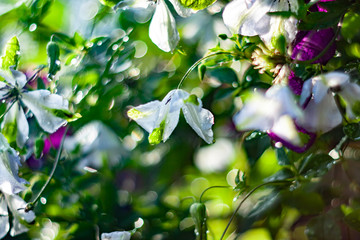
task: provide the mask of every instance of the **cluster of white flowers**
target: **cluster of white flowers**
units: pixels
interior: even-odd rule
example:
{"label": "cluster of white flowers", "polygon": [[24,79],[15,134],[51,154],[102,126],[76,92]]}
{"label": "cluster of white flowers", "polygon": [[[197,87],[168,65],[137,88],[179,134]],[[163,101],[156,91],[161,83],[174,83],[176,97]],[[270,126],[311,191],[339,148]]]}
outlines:
{"label": "cluster of white flowers", "polygon": [[360,86],[350,81],[350,75],[340,72],[332,72],[321,75],[309,79],[305,81],[299,102],[287,86],[275,85],[271,87],[264,93],[257,93],[251,98],[234,118],[234,122],[240,130],[260,130],[274,133],[282,140],[291,144],[296,147],[300,148],[307,142],[304,142],[303,133],[299,131],[299,127],[309,132],[322,134],[331,130],[342,123],[343,117],[334,99],[334,94],[338,94],[346,105],[346,114],[349,119],[354,119],[359,117],[360,104]]}
{"label": "cluster of white flowers", "polygon": [[[1,127],[2,130],[11,128],[16,130],[16,143],[18,147],[22,148],[28,139],[29,133],[29,126],[26,112],[30,111],[35,117],[40,127],[47,132],[52,133],[67,122],[65,120],[56,116],[54,110],[68,111],[68,102],[62,97],[47,90],[40,90],[28,91],[25,87],[28,81],[24,73],[11,69],[8,71],[0,71],[0,98],[7,107]],[[0,238],[4,237],[10,229],[8,208],[10,210],[13,217],[10,235],[14,236],[27,231],[27,227],[23,224],[24,222],[31,223],[35,218],[34,212],[25,208],[27,204],[18,194],[27,188],[23,185],[28,183],[18,176],[18,170],[21,165],[20,158],[15,150],[9,145],[8,141],[3,134],[0,134]]]}

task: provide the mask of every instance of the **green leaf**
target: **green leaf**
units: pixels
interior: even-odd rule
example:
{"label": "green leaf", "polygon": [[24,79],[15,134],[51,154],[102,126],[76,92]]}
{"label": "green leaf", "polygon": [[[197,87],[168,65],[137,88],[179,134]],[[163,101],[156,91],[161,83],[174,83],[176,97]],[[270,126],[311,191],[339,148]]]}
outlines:
{"label": "green leaf", "polygon": [[349,12],[345,14],[341,29],[341,35],[348,39],[352,39],[357,35],[359,34],[360,30],[358,27],[358,25],[360,21],[360,14],[355,12]]}
{"label": "green leaf", "polygon": [[44,141],[42,137],[38,138],[37,138],[35,142],[34,149],[35,158],[39,159],[41,157],[44,146]]}
{"label": "green leaf", "polygon": [[6,43],[4,53],[1,59],[1,68],[4,70],[9,70],[9,67],[13,66],[15,70],[17,68],[20,52],[20,47],[19,42],[16,36],[14,36]]}
{"label": "green leaf", "polygon": [[304,175],[306,177],[318,177],[322,176],[327,173],[330,168],[332,167],[334,160],[329,155],[325,154],[314,154],[316,155],[311,154],[302,161],[300,165],[300,173]]}
{"label": "green leaf", "polygon": [[248,136],[245,140],[243,144],[245,151],[246,154],[248,158],[249,163],[251,167],[254,166],[257,161],[265,151],[266,149],[270,147],[270,139],[267,134],[256,131],[253,132],[253,133]]}
{"label": "green leaf", "polygon": [[220,68],[218,68],[208,71],[209,75],[215,78],[219,81],[223,83],[231,84],[236,83],[238,82],[238,78],[236,73],[235,72],[232,68],[222,67]]}
{"label": "green leaf", "polygon": [[284,148],[276,148],[276,154],[278,162],[279,165],[282,166],[290,165],[290,161],[286,153]]}
{"label": "green leaf", "polygon": [[282,180],[291,179],[289,178],[294,178],[295,175],[294,174],[290,169],[286,168],[282,168],[277,172],[269,177],[268,177],[263,181],[268,182]]}
{"label": "green leaf", "polygon": [[325,214],[327,215],[322,215],[314,218],[310,220],[306,227],[305,232],[309,240],[338,240],[342,239],[341,236],[341,231],[339,227],[336,222],[330,214]]}
{"label": "green leaf", "polygon": [[202,203],[193,203],[190,208],[190,214],[195,224],[195,230],[196,240],[207,240],[207,233],[206,214],[206,208],[204,204]]}
{"label": "green leaf", "polygon": [[[149,135],[148,139],[150,144],[152,145],[156,145],[160,143],[163,139],[163,135],[165,126],[165,121],[162,121],[159,127],[154,129],[150,135]],[[128,114],[129,118],[130,117],[129,115],[129,111]]]}
{"label": "green leaf", "polygon": [[205,65],[201,64],[198,68],[198,73],[200,81],[202,81],[204,79],[205,75],[207,69]]}
{"label": "green leaf", "polygon": [[360,137],[360,128],[358,123],[350,123],[343,126],[343,130],[344,134],[348,136],[350,139],[354,140]]}
{"label": "green leaf", "polygon": [[185,7],[188,8],[190,8],[196,10],[201,10],[209,6],[215,2],[217,0],[179,0],[180,4]]}
{"label": "green leaf", "polygon": [[58,45],[54,42],[49,42],[47,46],[47,50],[48,60],[49,70],[48,77],[51,79],[53,79],[54,75],[59,71],[61,67],[60,62],[60,58],[59,60],[60,54],[60,50]]}

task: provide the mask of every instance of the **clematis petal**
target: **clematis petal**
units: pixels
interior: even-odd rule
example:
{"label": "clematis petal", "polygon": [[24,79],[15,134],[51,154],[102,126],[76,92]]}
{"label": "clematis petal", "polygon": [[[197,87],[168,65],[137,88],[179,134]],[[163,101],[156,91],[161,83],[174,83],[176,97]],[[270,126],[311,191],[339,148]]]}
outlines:
{"label": "clematis petal", "polygon": [[24,113],[23,109],[16,103],[16,106],[13,106],[14,109],[17,109],[17,118],[16,116],[17,122],[17,134],[16,141],[18,146],[22,148],[27,140],[28,140],[29,132],[29,127],[28,122]]}
{"label": "clematis petal", "polygon": [[211,128],[214,123],[214,116],[209,110],[202,108],[202,104],[201,100],[194,95],[190,95],[188,99],[184,99],[184,104],[182,108],[185,118],[187,122],[193,129],[203,140],[209,144],[213,143],[213,132]]}
{"label": "clematis petal", "polygon": [[9,219],[8,213],[7,204],[5,200],[4,196],[1,196],[0,199],[0,239],[2,239],[8,232],[10,228]]}
{"label": "clematis petal", "polygon": [[298,132],[294,122],[292,118],[288,115],[282,115],[274,124],[274,125],[270,131],[272,132],[285,141],[298,146],[303,144],[301,140],[299,132]]}
{"label": "clematis petal", "polygon": [[26,92],[21,93],[21,99],[24,104],[28,107],[35,116],[40,126],[47,132],[52,133],[56,131],[60,127],[66,123],[67,121],[54,115],[51,111],[51,109],[64,110],[68,110],[68,102],[59,95],[55,94],[51,94],[49,91],[45,90],[36,90],[38,91]]}
{"label": "clematis petal", "polygon": [[25,189],[24,184],[27,183],[24,179],[21,179],[18,175],[18,167],[20,164],[20,160],[14,149],[10,147],[5,137],[0,133],[0,190],[4,193],[9,194],[13,194],[21,192]]}
{"label": "clematis petal", "polygon": [[15,85],[13,86],[16,86],[21,89],[22,88],[26,85],[27,81],[26,75],[23,73],[19,71],[15,70],[11,68],[10,69],[10,70],[15,81]]}
{"label": "clematis petal", "polygon": [[173,51],[176,47],[180,39],[179,34],[176,28],[176,24],[175,20],[167,6],[164,0],[158,0],[157,6],[150,25],[149,30],[149,35],[151,40],[162,50],[166,52]]}
{"label": "clematis petal", "polygon": [[32,210],[25,212],[25,208],[27,204],[22,198],[17,195],[9,195],[5,194],[5,196],[8,206],[14,217],[13,218],[12,227],[10,231],[10,236],[15,236],[27,231],[28,231],[28,228],[22,224],[22,221],[27,221],[25,222],[31,223],[35,218],[35,214]]}
{"label": "clematis petal", "polygon": [[174,7],[175,11],[176,9],[177,14],[181,16],[182,17],[188,17],[192,15],[192,14],[197,12],[197,11],[190,8],[187,8],[181,5],[179,1],[180,0],[170,0],[170,1]]}
{"label": "clematis petal", "polygon": [[156,126],[156,122],[157,122],[159,116],[159,112],[161,104],[161,102],[156,100],[142,105],[140,105],[131,109],[127,112],[128,117],[135,121],[148,132],[151,133]]}
{"label": "clematis petal", "polygon": [[234,33],[238,33],[242,35],[249,36],[253,36],[266,33],[268,32],[270,27],[269,23],[270,17],[266,14],[270,10],[271,4],[271,0],[260,1],[262,2],[257,1],[247,2],[243,0],[235,0],[226,5],[222,15],[225,25]]}
{"label": "clematis petal", "polygon": [[130,240],[131,236],[131,234],[130,232],[122,231],[115,231],[117,232],[106,233],[102,233],[101,236],[101,240]]}

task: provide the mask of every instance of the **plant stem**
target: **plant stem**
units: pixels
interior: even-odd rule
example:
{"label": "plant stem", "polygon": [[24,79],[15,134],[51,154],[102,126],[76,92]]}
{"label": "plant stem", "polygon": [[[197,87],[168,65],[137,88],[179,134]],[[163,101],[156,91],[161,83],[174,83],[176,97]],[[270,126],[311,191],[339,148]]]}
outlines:
{"label": "plant stem", "polygon": [[247,194],[242,200],[239,204],[235,211],[233,213],[222,235],[220,239],[221,240],[223,239],[230,225],[236,214],[242,205],[255,191],[264,186],[269,185],[276,184],[280,184],[289,183],[293,181],[285,180],[280,180],[278,181],[273,181],[264,183],[259,185],[255,187],[248,193]]}
{"label": "plant stem", "polygon": [[200,196],[199,200],[200,204],[202,202],[202,198],[205,193],[209,190],[215,188],[231,188],[228,186],[212,186],[207,188],[202,192],[202,194]]}
{"label": "plant stem", "polygon": [[34,200],[30,203],[29,204],[33,207],[37,202],[40,198],[42,194],[50,182],[53,176],[58,165],[59,160],[61,156],[61,154],[63,147],[67,132],[69,127],[67,126],[65,130],[64,134],[62,138],[60,146],[58,150],[57,154],[53,167],[49,176],[46,182],[43,186],[38,194]]}
{"label": "plant stem", "polygon": [[183,82],[194,69],[204,60],[210,58],[214,56],[225,54],[235,55],[237,55],[231,52],[217,52],[206,56],[205,56],[198,60],[189,68],[180,81],[177,88],[178,89],[180,88]]}

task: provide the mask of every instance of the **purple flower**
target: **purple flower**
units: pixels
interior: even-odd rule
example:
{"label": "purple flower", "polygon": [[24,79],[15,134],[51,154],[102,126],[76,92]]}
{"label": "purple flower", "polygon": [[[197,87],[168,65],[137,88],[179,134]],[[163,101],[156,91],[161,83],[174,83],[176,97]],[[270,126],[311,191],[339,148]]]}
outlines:
{"label": "purple flower", "polygon": [[43,154],[47,154],[50,150],[51,148],[58,149],[60,146],[63,135],[64,137],[66,127],[62,127],[57,130],[57,131],[52,134],[47,138],[44,141],[44,143]]}
{"label": "purple flower", "polygon": [[[297,35],[293,45],[294,45],[293,50],[291,57],[293,60],[304,61],[310,60],[320,55],[323,50],[330,44],[335,35],[334,31],[331,27],[326,29],[306,31],[300,31]],[[312,62],[313,64],[317,63],[326,64],[332,57],[335,54],[336,46],[334,41],[327,50],[325,54],[324,54],[318,59]]]}
{"label": "purple flower", "polygon": [[302,79],[299,77],[297,77],[293,71],[291,71],[288,77],[289,82],[288,83],[289,88],[291,89],[293,93],[297,95],[301,95],[303,84],[304,83]]}

